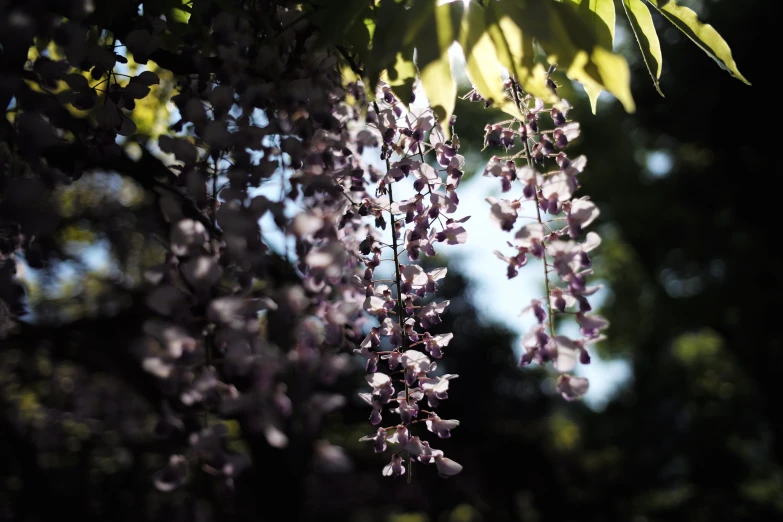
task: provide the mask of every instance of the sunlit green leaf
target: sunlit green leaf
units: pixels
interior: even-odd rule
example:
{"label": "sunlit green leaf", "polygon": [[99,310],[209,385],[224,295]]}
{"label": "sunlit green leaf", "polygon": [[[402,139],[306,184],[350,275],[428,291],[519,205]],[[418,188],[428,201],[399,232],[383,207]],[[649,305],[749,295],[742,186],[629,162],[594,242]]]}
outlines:
{"label": "sunlit green leaf", "polygon": [[456,16],[462,11],[462,4],[448,4],[435,8],[432,12],[430,20],[426,25],[427,29],[421,32],[416,39],[417,59],[423,89],[434,112],[443,125],[444,132],[448,132],[448,121],[454,111],[457,89],[456,83],[451,73],[449,53],[449,49],[457,37]]}
{"label": "sunlit green leaf", "polygon": [[517,8],[513,2],[498,2],[489,4],[485,11],[489,34],[494,43],[499,61],[517,79],[524,91],[549,103],[557,102],[557,97],[546,85],[547,73],[543,64],[534,62],[534,56],[533,41],[531,36],[523,33],[520,27],[513,19],[513,11]]}
{"label": "sunlit green leaf", "polygon": [[[611,51],[613,47],[615,30],[615,8],[613,0],[568,0],[577,6],[577,10],[580,16],[585,20],[586,24],[592,31],[597,43],[606,49]],[[602,90],[601,85],[597,85],[592,84],[585,84],[585,89],[588,95],[590,102],[592,111],[595,115],[597,108],[597,102]]]}
{"label": "sunlit green leaf", "polygon": [[616,19],[615,8],[613,0],[568,0],[577,6],[577,10],[588,25],[592,29],[598,43],[610,51],[614,42],[615,32],[615,23]]}
{"label": "sunlit green leaf", "polygon": [[743,82],[750,85],[749,81],[739,72],[732,56],[729,46],[716,30],[710,24],[701,24],[695,12],[688,8],[679,5],[673,0],[647,0],[657,9],[672,23],[692,40],[724,69]]}
{"label": "sunlit green leaf", "polygon": [[415,2],[410,8],[401,3],[388,0],[381,2],[375,13],[376,22],[372,40],[371,58],[368,62],[367,75],[372,86],[377,79],[379,68],[385,69],[389,83],[403,103],[409,103],[414,78],[409,76],[410,70],[405,61],[400,61],[400,56],[389,52],[396,49],[411,49],[415,46],[417,53],[416,63],[424,91],[437,117],[442,121],[447,121],[453,112],[456,96],[456,85],[451,75],[449,55],[449,50],[457,35],[457,24],[462,8],[462,3],[448,4],[437,7],[434,1]]}
{"label": "sunlit green leaf", "polygon": [[352,25],[346,31],[344,37],[345,45],[357,55],[362,64],[366,66],[370,58],[370,48],[372,37],[372,33],[373,25],[368,25],[362,16],[361,13]]}
{"label": "sunlit green leaf", "polygon": [[481,96],[503,111],[517,118],[523,117],[516,105],[506,96],[501,75],[502,66],[493,39],[487,31],[483,9],[474,4],[469,4],[463,19],[460,41],[466,57],[466,71],[469,78]]}
{"label": "sunlit green leaf", "polygon": [[179,5],[171,9],[170,14],[174,21],[183,24],[187,24],[191,16],[192,11],[192,7],[189,0],[180,0]]}
{"label": "sunlit green leaf", "polygon": [[[602,47],[598,42],[593,30],[578,13],[575,6],[569,3],[545,1],[520,1],[518,2],[504,2],[504,11],[522,31],[524,35],[531,37],[544,49],[549,63],[556,64],[568,77],[581,83],[589,88],[604,88],[621,101],[627,111],[633,112],[635,107],[630,90],[630,72],[625,59]],[[538,77],[540,73],[534,68],[533,73]]]}
{"label": "sunlit green leaf", "polygon": [[[589,92],[602,87],[615,96],[623,105],[627,112],[635,112],[635,105],[630,90],[630,70],[625,59],[600,43],[594,27],[602,27],[598,22],[599,17],[593,17],[593,27],[588,24],[571,3],[543,2],[552,7],[555,16],[549,18],[553,28],[550,41],[541,43],[546,50],[555,49],[560,58],[570,58],[567,73],[569,77],[581,82]],[[605,22],[601,22],[604,26],[609,30]]]}
{"label": "sunlit green leaf", "polygon": [[[406,44],[407,30],[409,31],[416,20],[417,11],[413,9],[407,9],[403,3],[386,0],[381,2],[374,10],[375,27],[372,38],[371,50],[366,64],[366,73],[370,86],[374,90],[381,73],[383,71],[394,65],[396,55]],[[430,2],[424,2],[431,9]],[[412,35],[409,40],[414,40]],[[422,1],[416,4],[422,5]]]}
{"label": "sunlit green leaf", "polygon": [[[596,66],[600,74],[601,79],[601,83],[606,90],[615,95],[622,104],[627,112],[635,112],[635,105],[630,90],[630,71],[625,58],[601,47],[595,47],[589,60]],[[585,82],[586,90],[590,84]],[[595,107],[593,104],[593,112],[595,112]]]}
{"label": "sunlit green leaf", "polygon": [[413,55],[412,50],[407,50],[397,54],[395,64],[391,67],[382,75],[382,79],[388,83],[399,100],[407,106],[411,98],[412,93],[417,71],[412,59]]}
{"label": "sunlit green leaf", "polygon": [[662,55],[659,40],[648,7],[640,0],[623,0],[624,9],[641,51],[644,61],[651,76],[656,90],[663,96],[659,83],[662,67]]}

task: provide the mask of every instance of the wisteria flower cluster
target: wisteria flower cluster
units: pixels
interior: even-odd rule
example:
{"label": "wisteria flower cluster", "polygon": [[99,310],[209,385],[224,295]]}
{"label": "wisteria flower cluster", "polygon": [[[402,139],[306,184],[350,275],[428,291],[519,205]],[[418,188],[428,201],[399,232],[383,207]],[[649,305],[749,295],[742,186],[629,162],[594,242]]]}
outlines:
{"label": "wisteria flower cluster", "polygon": [[[518,275],[518,269],[526,265],[531,256],[542,261],[546,296],[532,301],[522,312],[534,314],[536,322],[522,339],[524,353],[519,364],[525,366],[534,361],[543,364],[551,361],[559,374],[557,389],[567,401],[577,399],[589,389],[588,379],[571,375],[577,363],[590,364],[588,346],[605,338],[600,332],[609,326],[602,316],[592,314],[588,298],[599,290],[601,286],[587,286],[586,277],[592,273],[590,254],[601,242],[599,234],[583,232],[600,215],[597,206],[586,196],[574,197],[580,187],[579,178],[588,163],[585,156],[569,158],[564,149],[581,133],[579,123],[567,119],[570,106],[565,99],[546,109],[544,102],[523,92],[518,83],[512,78],[506,82],[507,91],[525,119],[515,118],[485,127],[485,147],[503,148],[510,156],[492,156],[482,175],[499,179],[504,198],[487,197],[492,219],[503,231],[514,232],[513,242],[506,242],[512,253],[506,254],[496,251],[497,257],[507,264],[507,276],[510,280]],[[580,328],[581,338],[573,339],[556,333],[554,315],[573,315]],[[534,204],[535,214],[528,223],[516,228],[523,206],[527,201]],[[475,91],[466,96],[473,101],[483,101]],[[548,85],[556,92],[554,84],[550,79]]]}
{"label": "wisteria flower cluster", "polygon": [[[351,372],[351,351],[364,362],[369,389],[361,393],[375,432],[364,437],[378,453],[393,449],[384,476],[410,474],[414,463],[433,464],[441,476],[457,475],[463,467],[429,444],[449,437],[460,421],[441,418],[436,411],[456,376],[438,365],[454,336],[433,331],[450,302],[435,299],[447,268],[424,269],[418,261],[436,256],[440,246],[466,243],[468,216],[459,215],[459,188],[465,167],[454,118],[440,122],[417,87],[414,99],[402,100],[382,81],[371,97],[361,81],[345,84],[341,60],[353,61],[345,52],[319,41],[318,28],[288,2],[273,2],[261,13],[247,5],[238,14],[212,9],[197,13],[199,23],[181,24],[146,6],[128,19],[116,15],[101,25],[66,2],[51,2],[51,10],[35,13],[13,7],[14,52],[21,51],[16,75],[0,93],[7,121],[0,158],[4,164],[0,257],[0,338],[13,331],[23,295],[13,281],[17,252],[45,267],[49,262],[37,249],[59,241],[61,216],[53,210],[59,189],[92,172],[112,172],[145,192],[144,203],[121,219],[92,220],[114,240],[121,283],[110,286],[127,313],[114,324],[127,324],[112,352],[128,358],[121,377],[140,383],[156,416],[155,430],[145,436],[161,445],[166,464],[152,477],[157,489],[168,492],[187,485],[200,469],[229,489],[253,458],[280,458],[282,447],[297,446],[285,455],[306,455],[289,476],[302,476],[310,456],[329,467],[340,466],[344,456],[319,438],[322,418],[345,401],[333,388],[339,376]],[[514,155],[492,158],[484,174],[499,178],[505,195],[519,182],[517,198],[489,198],[493,218],[503,230],[514,233],[513,254],[501,255],[511,279],[531,256],[543,260],[546,295],[529,306],[538,323],[525,338],[522,363],[554,361],[562,396],[572,400],[587,391],[587,380],[569,375],[578,361],[589,363],[588,346],[600,339],[607,321],[591,313],[587,298],[598,289],[586,286],[591,251],[601,242],[596,234],[583,232],[599,213],[588,197],[574,198],[586,160],[562,152],[579,133],[579,123],[570,122],[565,101],[549,108],[524,93],[512,78],[506,86],[524,118],[488,125],[484,142]],[[145,128],[136,107],[151,101],[178,114],[166,131]],[[574,340],[554,333],[554,314],[574,314],[584,337]],[[75,352],[68,343],[35,338],[78,363],[93,364],[88,342]],[[535,202],[536,217],[520,228],[516,225],[525,201]],[[53,48],[32,53],[33,26]],[[228,445],[238,430],[252,452]],[[87,409],[78,414],[85,424],[99,414]],[[143,235],[125,227],[126,223],[145,224]],[[272,247],[273,235],[284,237],[283,248]],[[91,344],[103,348],[106,341],[96,335]],[[472,92],[472,100],[491,104]]]}
{"label": "wisteria flower cluster", "polygon": [[[463,225],[469,217],[455,218],[459,202],[457,191],[463,174],[464,157],[458,153],[459,141],[453,130],[456,117],[447,122],[453,137],[447,141],[441,122],[436,120],[431,109],[420,101],[406,109],[386,84],[381,84],[367,119],[369,125],[358,134],[365,145],[379,145],[386,172],[377,179],[374,198],[365,197],[359,207],[359,214],[375,216],[375,224],[384,229],[386,225],[384,214],[389,218],[391,240],[385,242],[376,229],[371,229],[359,243],[359,258],[364,267],[363,273],[354,276],[354,282],[364,293],[363,310],[378,321],[354,351],[366,359],[367,381],[372,391],[358,394],[371,407],[370,422],[378,427],[376,432],[360,440],[373,442],[374,452],[385,452],[390,444],[395,448],[390,463],[382,470],[385,476],[403,475],[413,462],[435,465],[439,474],[445,477],[459,473],[463,467],[423,440],[424,432],[414,435],[414,426],[422,424],[439,438],[448,438],[460,421],[440,418],[434,410],[447,397],[450,381],[459,376],[451,374],[436,375],[437,364],[453,337],[452,333],[433,335],[426,330],[439,323],[449,301],[433,301],[438,282],[447,274],[447,268],[436,268],[428,272],[416,263],[422,256],[435,256],[438,243],[453,245],[465,243],[468,234]],[[392,263],[393,273],[390,280],[375,277],[384,257]],[[406,199],[394,199],[395,189],[407,180],[409,185],[398,189],[414,193]],[[383,422],[389,412],[393,422]],[[381,371],[378,366],[388,366],[388,373]],[[426,161],[434,155],[433,166]],[[426,409],[418,404],[426,400]]]}

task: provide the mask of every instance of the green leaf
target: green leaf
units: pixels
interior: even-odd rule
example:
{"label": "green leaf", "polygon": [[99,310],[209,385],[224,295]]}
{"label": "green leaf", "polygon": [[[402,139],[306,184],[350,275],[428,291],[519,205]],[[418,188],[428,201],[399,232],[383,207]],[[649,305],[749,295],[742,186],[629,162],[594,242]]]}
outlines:
{"label": "green leaf", "polygon": [[605,47],[606,49],[611,50],[614,42],[615,34],[615,25],[616,19],[615,6],[613,0],[569,0],[578,6],[577,10],[586,21],[593,31],[599,44]]}
{"label": "green leaf", "polygon": [[371,49],[366,65],[366,74],[368,78],[371,90],[374,91],[380,76],[381,72],[394,65],[396,54],[414,39],[415,33],[409,34],[413,28],[418,27],[417,18],[423,8],[434,8],[434,2],[417,2],[416,7],[408,9],[403,2],[397,2],[393,0],[382,0],[373,12],[373,17],[375,21],[375,28],[373,33]]}
{"label": "green leaf", "polygon": [[597,105],[598,99],[602,91],[603,90],[599,84],[593,83],[584,84],[585,91],[588,96],[590,102],[592,113],[595,114],[597,113]]}
{"label": "green leaf", "polygon": [[501,75],[501,69],[502,65],[494,42],[486,27],[483,9],[475,4],[468,4],[463,19],[460,41],[466,57],[466,73],[480,95],[486,100],[491,101],[493,105],[516,118],[522,119],[523,116],[516,105],[506,96]]}
{"label": "green leaf", "polygon": [[[633,112],[635,107],[630,90],[630,72],[626,60],[598,44],[595,32],[577,12],[575,6],[570,3],[546,1],[519,1],[515,2],[504,2],[504,11],[523,32],[528,37],[534,38],[545,51],[549,63],[556,64],[568,77],[581,83],[591,89],[604,88],[621,101],[628,112]],[[534,74],[539,75],[538,71],[534,68]]]}
{"label": "green leaf", "polygon": [[513,19],[515,4],[511,2],[494,2],[489,4],[485,10],[485,18],[490,36],[494,43],[499,61],[517,79],[524,91],[548,103],[553,103],[557,102],[557,96],[546,86],[547,70],[542,63],[535,63],[534,58],[533,40],[531,36],[524,34],[518,24]]}
{"label": "green leaf", "polygon": [[701,23],[695,12],[688,8],[679,5],[673,0],[647,0],[665,17],[692,40],[724,69],[732,75],[748,85],[752,84],[739,72],[733,59],[729,46],[716,30],[710,25]]}
{"label": "green leaf", "polygon": [[627,112],[635,112],[635,105],[630,90],[630,71],[626,60],[600,44],[597,39],[594,28],[588,25],[583,18],[570,3],[542,2],[551,6],[555,14],[551,22],[553,29],[552,37],[555,41],[541,42],[546,51],[556,49],[554,58],[567,59],[568,67],[566,74],[571,78],[581,82],[588,91],[603,87],[621,102]]}
{"label": "green leaf", "polygon": [[662,55],[660,45],[650,12],[647,6],[640,0],[623,0],[623,5],[625,12],[635,36],[647,68],[653,80],[654,86],[660,95],[664,96],[659,85],[659,81],[662,69]]}
{"label": "green leaf", "polygon": [[347,47],[355,52],[361,62],[365,67],[370,57],[370,47],[372,35],[371,32],[375,27],[367,23],[367,19],[362,18],[363,14],[360,14],[358,19],[346,31],[344,37],[344,41]]}
{"label": "green leaf", "polygon": [[319,36],[325,43],[335,45],[345,45],[358,54],[363,59],[367,59],[370,40],[369,32],[364,20],[370,15],[369,3],[363,0],[320,0],[311,7],[309,21],[319,28]]}
{"label": "green leaf", "polygon": [[[615,8],[613,0],[568,0],[577,6],[577,11],[586,24],[592,31],[596,42],[601,46],[610,51],[613,47],[615,31]],[[584,86],[589,98],[593,115],[597,110],[597,102],[602,90],[601,86],[591,83]]]}
{"label": "green leaf", "polygon": [[436,7],[431,13],[428,22],[423,25],[426,29],[420,32],[415,41],[417,52],[417,64],[419,68],[422,86],[433,111],[442,124],[443,132],[448,133],[448,122],[454,111],[457,92],[457,87],[451,72],[449,50],[456,38],[457,28],[455,23],[462,8],[461,4],[452,3]]}
{"label": "green leaf", "polygon": [[175,22],[183,24],[187,24],[191,18],[192,8],[189,0],[181,0],[178,6],[172,8],[169,13],[169,16],[172,17]]}
{"label": "green leaf", "polygon": [[[621,56],[601,47],[595,47],[590,57],[591,62],[595,65],[600,75],[602,85],[609,92],[615,95],[623,105],[626,111],[630,113],[635,111],[635,104],[630,91],[630,71],[626,60]],[[584,84],[588,90],[589,82]],[[595,113],[595,106],[592,111]]]}
{"label": "green leaf", "polygon": [[417,71],[412,59],[413,53],[412,49],[407,49],[397,54],[395,64],[384,72],[382,77],[389,85],[399,100],[407,107],[412,93]]}

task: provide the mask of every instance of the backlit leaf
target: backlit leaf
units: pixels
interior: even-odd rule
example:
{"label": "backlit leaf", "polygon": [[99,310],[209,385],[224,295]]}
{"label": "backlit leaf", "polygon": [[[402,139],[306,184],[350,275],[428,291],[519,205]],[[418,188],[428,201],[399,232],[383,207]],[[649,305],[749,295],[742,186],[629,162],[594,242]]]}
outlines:
{"label": "backlit leaf", "polygon": [[[374,11],[375,25],[372,37],[370,56],[366,64],[366,75],[369,80],[371,90],[374,90],[381,73],[385,70],[394,65],[397,52],[406,46],[406,28],[409,32],[415,21],[414,9],[406,9],[404,4],[389,0],[381,1]],[[428,2],[418,2],[417,5],[426,4],[430,7]],[[414,34],[409,38],[412,42]]]}
{"label": "backlit leaf", "polygon": [[623,0],[623,5],[625,12],[635,36],[647,68],[653,80],[654,85],[657,91],[663,96],[659,83],[662,67],[662,55],[659,40],[648,7],[640,0]]}
{"label": "backlit leaf", "polygon": [[412,59],[413,55],[412,50],[401,52],[397,54],[395,64],[382,74],[382,79],[388,83],[399,100],[407,106],[410,101],[413,90],[413,85],[416,78],[416,69]]}
{"label": "backlit leaf", "polygon": [[635,105],[630,90],[630,71],[626,60],[600,44],[594,31],[585,21],[571,4],[545,2],[544,4],[550,5],[556,15],[550,20],[554,29],[550,37],[554,39],[542,44],[545,50],[555,49],[561,58],[570,58],[567,73],[569,77],[581,82],[588,89],[602,87],[615,96],[623,105],[627,112],[635,112]]}
{"label": "backlit leaf", "polygon": [[496,2],[488,5],[485,11],[489,34],[494,43],[499,60],[519,82],[524,91],[548,103],[554,103],[558,100],[555,95],[546,85],[546,69],[543,64],[534,62],[533,40],[531,36],[524,33],[514,19],[512,15],[517,6],[512,2]]}
{"label": "backlit leaf", "polygon": [[[592,31],[596,41],[599,45],[610,51],[613,47],[615,30],[615,8],[613,0],[571,0],[569,1],[577,6],[577,11]],[[595,114],[597,109],[597,102],[602,89],[600,85],[590,83],[585,85],[585,89],[588,95],[593,113]]]}
{"label": "backlit leaf", "polygon": [[440,6],[433,10],[427,30],[422,31],[416,40],[417,60],[423,89],[432,108],[439,121],[443,122],[443,131],[448,134],[448,122],[454,111],[457,92],[457,87],[451,72],[449,53],[449,49],[457,37],[457,30],[456,21],[462,9],[462,5],[457,3]]}
{"label": "backlit leaf", "polygon": [[501,75],[502,66],[493,39],[487,31],[483,9],[475,4],[469,4],[464,15],[460,39],[466,58],[467,75],[480,95],[486,100],[491,101],[493,105],[514,117],[522,119],[523,117],[516,105],[506,96]]}
{"label": "backlit leaf", "polygon": [[[544,1],[504,2],[504,11],[522,31],[526,35],[535,39],[545,52],[549,63],[556,64],[569,78],[577,81],[589,88],[603,88],[618,98],[628,112],[633,112],[635,107],[630,90],[630,73],[627,63],[623,57],[613,53],[599,44],[593,31],[579,15],[574,5],[567,3]],[[534,74],[538,77],[538,72],[534,68]]]}
{"label": "backlit leaf", "polygon": [[729,46],[716,30],[710,24],[701,24],[695,12],[688,8],[679,5],[673,0],[647,0],[657,9],[672,23],[692,40],[724,69],[743,82],[750,85],[749,81],[739,72],[732,56]]}

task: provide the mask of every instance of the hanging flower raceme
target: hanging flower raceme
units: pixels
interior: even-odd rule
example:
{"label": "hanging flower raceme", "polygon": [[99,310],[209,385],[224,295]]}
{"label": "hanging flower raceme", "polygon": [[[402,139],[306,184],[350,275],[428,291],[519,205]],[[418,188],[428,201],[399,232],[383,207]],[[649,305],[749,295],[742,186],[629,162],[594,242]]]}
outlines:
{"label": "hanging flower raceme", "polygon": [[[455,217],[459,203],[457,192],[464,166],[456,135],[449,141],[429,107],[413,102],[408,109],[398,101],[392,89],[382,83],[368,114],[367,127],[357,131],[357,136],[368,132],[376,138],[363,140],[363,147],[378,146],[387,171],[375,177],[375,197],[356,191],[367,184],[352,176],[349,201],[362,201],[363,211],[349,215],[355,231],[363,236],[343,235],[343,244],[360,248],[353,256],[364,268],[362,277],[353,276],[365,313],[378,321],[353,351],[364,358],[372,392],[359,394],[371,407],[370,420],[373,425],[381,425],[386,407],[399,421],[361,439],[373,442],[376,453],[392,445],[395,452],[382,474],[393,477],[411,471],[413,462],[434,463],[442,477],[460,472],[461,466],[430,446],[423,433],[412,433],[421,421],[436,438],[448,438],[460,421],[441,418],[432,410],[448,397],[449,384],[457,375],[435,375],[437,359],[443,358],[453,334],[433,334],[427,330],[438,324],[449,302],[431,299],[447,269],[425,270],[416,263],[423,256],[435,256],[438,243],[461,244],[467,240],[466,217]],[[590,253],[601,243],[596,232],[583,233],[600,213],[588,196],[574,197],[580,188],[579,177],[588,163],[583,155],[572,159],[563,151],[580,133],[579,123],[567,120],[570,107],[565,100],[548,109],[542,101],[528,96],[513,79],[505,83],[523,118],[485,126],[485,146],[516,152],[508,157],[492,157],[483,174],[500,180],[503,198],[487,197],[492,219],[501,229],[512,234],[512,254],[494,253],[507,264],[507,277],[512,279],[531,257],[543,261],[546,295],[534,300],[523,312],[533,315],[536,323],[524,337],[521,365],[551,363],[560,374],[556,389],[569,401],[580,397],[588,390],[588,380],[570,374],[578,365],[590,363],[588,346],[602,340],[607,321],[593,312],[588,300],[600,287],[587,285],[586,279],[591,273]],[[583,337],[574,339],[555,333],[553,314],[573,314]],[[388,240],[376,232],[365,232],[362,216],[374,216],[376,221],[386,214],[391,224]],[[375,275],[384,258],[391,263],[392,277],[382,280]],[[528,206],[537,217],[519,224]],[[388,360],[389,375],[379,370],[378,360]],[[426,398],[428,411],[417,404]],[[473,92],[472,101],[484,101]],[[448,123],[453,135],[454,118]],[[393,197],[404,190],[406,197]]]}
{"label": "hanging flower raceme", "polygon": [[[353,352],[366,359],[367,380],[372,389],[370,393],[363,392],[359,395],[371,407],[369,421],[378,427],[374,433],[360,439],[373,443],[374,451],[380,453],[391,447],[394,453],[382,472],[385,477],[411,473],[413,463],[434,464],[439,474],[445,477],[459,473],[462,467],[429,445],[423,437],[428,433],[446,439],[459,424],[459,420],[442,420],[432,409],[447,398],[450,381],[458,377],[454,374],[436,375],[438,366],[434,360],[443,358],[453,337],[451,333],[434,335],[427,330],[440,322],[449,302],[434,300],[438,282],[446,276],[446,267],[425,271],[417,262],[423,256],[436,256],[438,243],[461,244],[467,240],[466,217],[454,217],[459,205],[457,194],[465,158],[459,154],[459,141],[453,133],[454,118],[449,123],[453,137],[448,141],[442,127],[420,95],[406,108],[387,85],[381,84],[374,104],[370,107],[367,126],[356,133],[369,132],[376,136],[374,143],[380,145],[380,159],[385,162],[386,173],[377,177],[374,197],[362,196],[371,216],[386,216],[391,225],[387,238],[377,233],[355,240],[346,233],[343,242],[346,247],[359,246],[360,252],[351,254],[365,266],[364,275],[353,279],[358,292],[364,296],[362,307],[367,315],[377,318],[378,326],[372,327]],[[391,278],[380,279],[376,273],[383,261],[390,264]],[[350,218],[355,230],[361,229],[362,219],[355,213]],[[379,359],[388,361],[388,373],[384,373],[377,363]],[[386,425],[386,408],[398,424]],[[357,202],[359,195],[349,192],[347,199]],[[418,404],[426,399],[427,411]]]}
{"label": "hanging flower raceme", "polygon": [[[522,340],[523,354],[519,365],[551,362],[560,375],[556,388],[567,401],[577,399],[587,392],[589,385],[587,379],[570,375],[578,364],[590,364],[587,346],[604,339],[600,332],[609,326],[602,316],[589,313],[592,309],[588,300],[601,286],[587,286],[586,277],[592,273],[589,253],[600,245],[600,237],[594,232],[584,234],[584,230],[600,215],[597,206],[586,196],[574,198],[580,187],[579,178],[588,161],[583,155],[572,159],[563,151],[580,133],[579,123],[567,120],[570,105],[564,99],[548,109],[542,101],[525,94],[515,80],[506,81],[509,99],[515,102],[523,118],[485,126],[485,147],[503,148],[507,151],[514,146],[513,137],[519,135],[521,150],[508,157],[493,156],[484,171],[483,175],[500,179],[503,198],[488,197],[491,219],[503,230],[514,234],[514,242],[507,244],[517,250],[509,255],[496,251],[496,256],[507,264],[508,279],[517,277],[519,268],[527,264],[530,255],[542,261],[546,295],[533,301],[523,312],[532,314],[536,321]],[[582,338],[574,339],[555,333],[554,314],[575,316]],[[519,217],[531,204],[535,217],[518,227]],[[549,112],[551,124],[541,116]]]}

